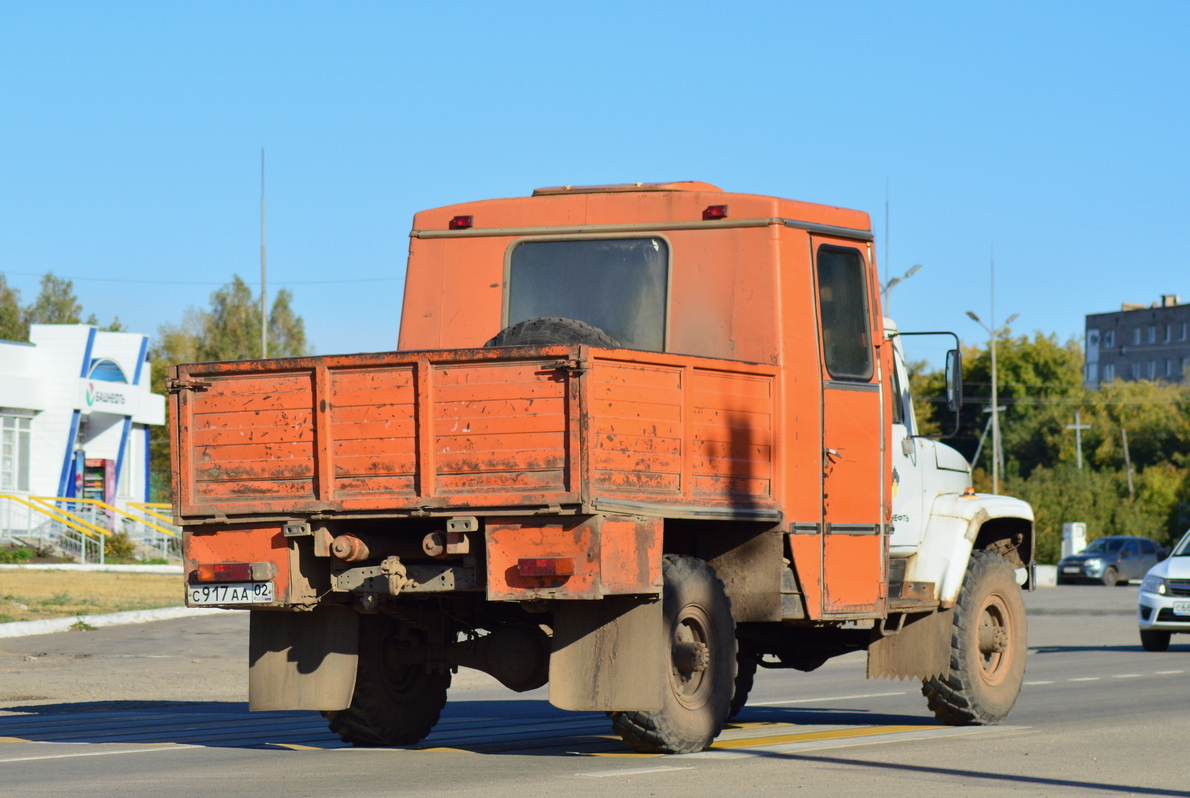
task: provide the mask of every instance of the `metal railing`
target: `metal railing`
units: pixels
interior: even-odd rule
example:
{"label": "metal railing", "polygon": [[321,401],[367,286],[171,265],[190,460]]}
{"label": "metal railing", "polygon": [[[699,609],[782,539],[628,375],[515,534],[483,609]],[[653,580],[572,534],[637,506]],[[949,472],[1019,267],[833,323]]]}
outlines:
{"label": "metal railing", "polygon": [[43,549],[55,550],[82,563],[103,563],[105,554],[105,543],[113,534],[124,532],[142,557],[174,559],[181,557],[181,532],[168,517],[157,511],[170,507],[162,504],[129,502],[125,510],[100,500],[70,497],[19,496],[11,494],[0,494],[0,538]]}

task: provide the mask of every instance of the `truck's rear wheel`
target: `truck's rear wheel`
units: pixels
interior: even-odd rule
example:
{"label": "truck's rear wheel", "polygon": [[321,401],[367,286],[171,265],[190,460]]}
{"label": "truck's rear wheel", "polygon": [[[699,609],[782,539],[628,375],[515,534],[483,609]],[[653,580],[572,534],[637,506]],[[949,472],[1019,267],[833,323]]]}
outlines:
{"label": "truck's rear wheel", "polygon": [[734,623],[723,584],[704,561],[690,556],[666,555],[663,561],[665,629],[670,650],[668,684],[661,711],[612,712],[613,727],[627,744],[640,751],[655,753],[692,753],[706,749],[719,733],[730,712],[736,672],[736,646]]}
{"label": "truck's rear wheel", "polygon": [[451,673],[427,673],[423,666],[403,663],[400,649],[417,643],[417,632],[411,632],[407,641],[396,639],[397,624],[386,616],[366,615],[360,618],[359,655],[355,688],[350,708],[324,713],[330,728],[344,741],[359,746],[393,746],[414,744],[428,735],[439,719],[451,680]]}
{"label": "truck's rear wheel", "polygon": [[569,344],[577,343],[608,347],[617,347],[621,345],[601,329],[582,321],[558,317],[541,317],[520,322],[504,329],[486,343],[484,347],[531,346]]}
{"label": "truck's rear wheel", "polygon": [[744,644],[738,644],[736,663],[736,676],[734,682],[734,692],[731,703],[728,719],[735,718],[745,706],[749,695],[753,687],[758,665],[758,657],[750,647]]}
{"label": "truck's rear wheel", "polygon": [[986,551],[973,551],[969,562],[963,586],[954,608],[949,673],[923,681],[923,694],[927,697],[929,707],[940,721],[952,725],[988,725],[997,723],[1006,717],[1015,703],[1023,681],[1027,648],[1025,608],[1012,568],[1001,555]]}

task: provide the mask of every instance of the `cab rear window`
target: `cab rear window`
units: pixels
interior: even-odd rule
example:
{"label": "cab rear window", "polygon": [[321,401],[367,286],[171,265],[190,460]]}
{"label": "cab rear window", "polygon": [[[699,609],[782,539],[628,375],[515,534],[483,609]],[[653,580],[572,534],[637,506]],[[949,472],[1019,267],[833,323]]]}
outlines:
{"label": "cab rear window", "polygon": [[669,249],[665,240],[658,237],[639,238],[523,241],[516,244],[510,254],[508,288],[508,326],[533,318],[558,317],[580,320],[601,329],[624,347],[664,352],[665,342]]}

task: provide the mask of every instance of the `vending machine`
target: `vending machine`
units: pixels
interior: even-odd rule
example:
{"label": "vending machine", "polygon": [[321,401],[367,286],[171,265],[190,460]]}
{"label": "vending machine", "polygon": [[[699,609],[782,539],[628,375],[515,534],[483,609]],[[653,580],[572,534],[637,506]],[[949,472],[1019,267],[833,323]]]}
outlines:
{"label": "vending machine", "polygon": [[81,498],[98,500],[111,504],[115,497],[115,461],[110,459],[98,459],[88,458],[84,460],[83,480]]}

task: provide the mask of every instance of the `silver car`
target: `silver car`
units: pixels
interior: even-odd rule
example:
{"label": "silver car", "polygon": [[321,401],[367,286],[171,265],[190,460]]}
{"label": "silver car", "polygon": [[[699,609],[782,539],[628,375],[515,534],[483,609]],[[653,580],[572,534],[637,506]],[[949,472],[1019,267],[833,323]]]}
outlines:
{"label": "silver car", "polygon": [[1149,570],[1142,581],[1139,593],[1138,620],[1142,645],[1146,651],[1164,651],[1168,649],[1172,633],[1190,634],[1190,530],[1174,548],[1172,554]]}

